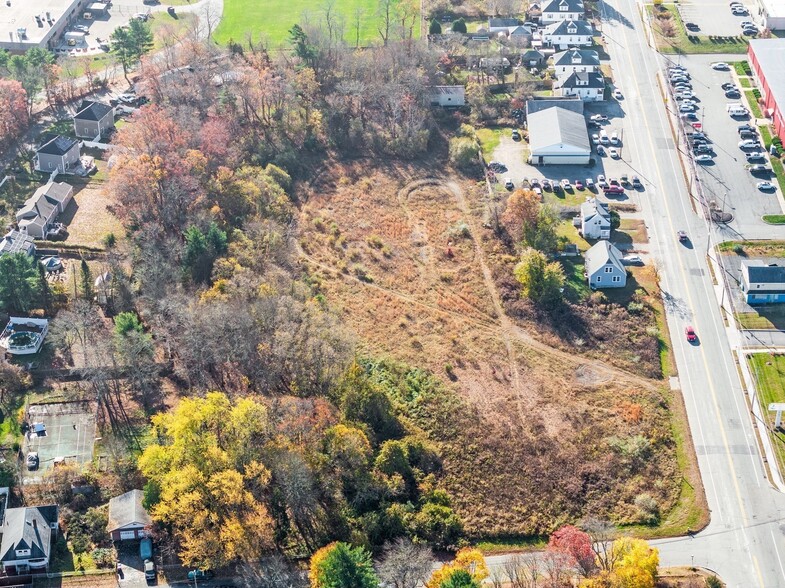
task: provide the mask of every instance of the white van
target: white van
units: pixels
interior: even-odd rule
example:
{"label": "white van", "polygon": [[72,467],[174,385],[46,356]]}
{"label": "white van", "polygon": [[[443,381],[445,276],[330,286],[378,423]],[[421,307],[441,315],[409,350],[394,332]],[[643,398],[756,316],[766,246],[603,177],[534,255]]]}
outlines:
{"label": "white van", "polygon": [[727,110],[729,115],[733,117],[736,116],[745,116],[749,114],[747,109],[741,105],[732,105],[734,106],[729,106]]}
{"label": "white van", "polygon": [[727,103],[726,105],[726,109],[729,113],[732,110],[742,109],[746,109],[742,103]]}

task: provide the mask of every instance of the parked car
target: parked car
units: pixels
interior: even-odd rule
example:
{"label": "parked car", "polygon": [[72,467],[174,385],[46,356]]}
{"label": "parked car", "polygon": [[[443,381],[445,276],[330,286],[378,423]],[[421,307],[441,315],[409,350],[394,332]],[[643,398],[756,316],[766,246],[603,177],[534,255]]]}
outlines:
{"label": "parked car", "polygon": [[772,183],[768,181],[761,181],[756,184],[757,188],[762,191],[772,191],[776,189],[775,185]]}
{"label": "parked car", "polygon": [[74,28],[75,31],[80,32],[87,34],[89,34],[90,30],[88,26],[84,25],[75,25]]}
{"label": "parked car", "polygon": [[705,143],[704,143],[694,146],[694,152],[699,154],[702,153],[709,153],[713,152],[713,148],[709,145]]}
{"label": "parked car", "polygon": [[742,30],[742,34],[746,36],[754,36],[758,34],[759,32],[760,31],[756,28],[745,28]]}
{"label": "parked car", "polygon": [[539,187],[540,185],[540,181],[538,178],[534,177],[529,181],[530,187],[534,188],[535,187]]}
{"label": "parked car", "polygon": [[637,255],[625,255],[622,259],[623,263],[629,265],[643,265],[643,261],[641,257]]}
{"label": "parked car", "polygon": [[131,114],[136,111],[136,108],[124,104],[120,104],[115,107],[115,113],[119,115],[127,114]]}
{"label": "parked car", "polygon": [[681,104],[679,107],[679,111],[682,113],[691,113],[695,110],[695,106],[696,105],[687,103],[688,104]]}
{"label": "parked car", "polygon": [[31,452],[27,454],[26,460],[26,464],[28,471],[32,471],[38,468],[39,464],[39,456],[37,452]]}
{"label": "parked car", "polygon": [[744,139],[738,142],[738,147],[741,149],[756,149],[760,147],[760,145],[758,141],[751,139]]}
{"label": "parked car", "polygon": [[736,89],[732,89],[734,90],[729,90],[724,93],[725,97],[731,99],[738,99],[741,97],[741,93]]}
{"label": "parked car", "polygon": [[749,13],[746,8],[738,6],[734,6],[731,10],[732,14],[736,16],[745,16],[749,14]]}
{"label": "parked car", "polygon": [[140,556],[142,560],[152,559],[153,553],[153,548],[152,541],[148,536],[140,541]]}
{"label": "parked car", "polygon": [[755,23],[751,21],[747,20],[743,20],[739,23],[742,28],[747,27],[756,27]]}
{"label": "parked car", "polygon": [[765,160],[765,153],[760,151],[752,151],[754,152],[749,152],[745,154],[747,161],[752,161]]}
{"label": "parked car", "polygon": [[615,130],[610,136],[610,140],[611,144],[615,145],[619,145],[619,143],[620,143],[618,134]]}
{"label": "parked car", "polygon": [[587,178],[585,182],[585,185],[588,190],[594,190],[595,186],[594,181],[592,178]]}
{"label": "parked car", "polygon": [[552,189],[552,185],[550,180],[546,178],[545,177],[542,181],[542,189],[546,191],[551,191]]}
{"label": "parked car", "polygon": [[605,150],[603,146],[602,145],[598,145],[596,149],[598,155],[603,156],[605,155]]}
{"label": "parked car", "polygon": [[698,163],[706,163],[711,162],[713,161],[713,157],[709,154],[700,154],[695,157],[695,162]]}
{"label": "parked car", "polygon": [[620,157],[619,151],[614,147],[610,147],[608,151],[610,157],[614,159],[616,159]]}
{"label": "parked car", "polygon": [[607,182],[605,177],[603,174],[599,174],[597,178],[597,185],[602,188],[606,187],[607,186]]}
{"label": "parked car", "polygon": [[691,134],[691,138],[694,140],[700,140],[708,142],[710,142],[707,135],[704,133],[700,131],[696,131]]}
{"label": "parked car", "polygon": [[156,571],[155,563],[150,559],[146,559],[148,560],[144,560],[144,572],[145,580],[149,583],[155,580],[157,576]]}
{"label": "parked car", "polygon": [[585,187],[583,181],[579,179],[575,181],[575,186],[577,190],[584,190]]}
{"label": "parked car", "polygon": [[214,574],[208,570],[190,570],[187,575],[188,580],[207,580],[213,578]]}
{"label": "parked car", "polygon": [[697,336],[693,327],[688,325],[685,329],[685,334],[688,342],[693,342],[697,341]]}
{"label": "parked car", "polygon": [[132,104],[136,103],[137,99],[136,95],[131,93],[126,93],[118,95],[117,99],[121,102],[127,104]]}
{"label": "parked car", "polygon": [[683,113],[681,114],[681,118],[688,121],[698,121],[699,119],[698,115],[694,112],[686,112],[688,113]]}
{"label": "parked car", "polygon": [[514,184],[511,178],[506,178],[505,180],[504,187],[508,190],[513,190],[514,188]]}
{"label": "parked car", "polygon": [[764,164],[753,164],[746,166],[748,170],[751,174],[762,173],[771,171],[770,167]]}
{"label": "parked car", "polygon": [[731,82],[726,82],[721,85],[721,88],[726,91],[728,90],[735,89],[737,88],[735,84]]}
{"label": "parked car", "polygon": [[624,188],[618,185],[614,186],[608,186],[604,188],[604,193],[607,195],[619,195],[624,194]]}
{"label": "parked car", "polygon": [[590,117],[590,120],[597,122],[607,122],[609,118],[605,115],[599,114],[595,114]]}
{"label": "parked car", "polygon": [[613,97],[618,100],[619,100],[623,99],[623,95],[620,89],[616,88],[618,89],[614,89],[613,93]]}
{"label": "parked car", "polygon": [[599,135],[597,133],[593,133],[591,139],[593,144],[595,145],[599,145],[600,141]]}
{"label": "parked car", "polygon": [[753,126],[748,124],[738,125],[738,132],[740,133],[746,131],[754,131],[758,130]]}
{"label": "parked car", "polygon": [[716,62],[711,65],[712,69],[722,71],[727,71],[731,68],[730,67],[727,63],[723,62]]}
{"label": "parked car", "polygon": [[565,178],[566,179],[562,179],[560,183],[561,187],[565,190],[572,190],[572,186],[570,182],[570,180]]}
{"label": "parked car", "polygon": [[744,131],[740,133],[739,132],[739,137],[744,140],[755,140],[757,141],[759,137],[758,136],[757,132],[753,131]]}
{"label": "parked car", "polygon": [[516,129],[515,128],[512,132],[511,136],[513,140],[518,141],[522,140],[521,139],[521,136],[519,131]]}
{"label": "parked car", "polygon": [[506,171],[507,167],[503,164],[500,162],[496,161],[492,161],[488,164],[488,168],[497,173]]}
{"label": "parked car", "polygon": [[693,32],[701,30],[700,29],[700,28],[696,23],[690,22],[685,22],[684,24],[686,29]]}
{"label": "parked car", "polygon": [[637,176],[633,176],[632,180],[632,184],[633,188],[638,189],[642,188],[643,186],[641,181],[639,177]]}

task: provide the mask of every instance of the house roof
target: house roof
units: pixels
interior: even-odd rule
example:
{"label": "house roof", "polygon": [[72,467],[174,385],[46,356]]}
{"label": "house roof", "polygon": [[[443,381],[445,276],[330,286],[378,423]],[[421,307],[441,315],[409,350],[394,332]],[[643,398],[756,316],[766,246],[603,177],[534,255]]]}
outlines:
{"label": "house roof", "polygon": [[79,106],[74,117],[76,119],[92,121],[98,121],[114,111],[113,107],[104,103],[87,100],[83,100]]}
{"label": "house roof", "polygon": [[53,155],[62,156],[69,152],[74,146],[79,144],[79,141],[73,138],[60,135],[49,135],[44,138],[44,141],[38,149],[36,153],[48,154]]}
{"label": "house roof", "polygon": [[48,505],[46,506],[13,508],[5,510],[5,519],[2,529],[2,540],[0,544],[0,561],[5,562],[18,560],[15,551],[19,549],[30,549],[30,554],[22,559],[49,558],[51,546],[51,531],[50,524],[58,521],[58,505]]}
{"label": "house roof", "polygon": [[113,498],[109,501],[109,508],[107,530],[111,532],[130,525],[137,526],[148,526],[152,524],[152,519],[142,504],[143,496],[143,491],[135,489]]}
{"label": "house roof", "polygon": [[566,146],[578,151],[590,152],[591,148],[585,120],[582,114],[556,106],[528,115],[528,124],[530,147],[532,154],[542,149],[558,146]]}
{"label": "house roof", "polygon": [[785,61],[783,57],[785,53],[785,39],[775,39],[752,39],[749,43],[749,50],[753,53],[768,86],[769,92],[780,109],[785,108]]}
{"label": "house roof", "polygon": [[553,96],[552,97],[542,98],[534,97],[526,102],[527,117],[537,112],[556,106],[582,114],[584,113],[584,102],[578,96]]}
{"label": "house roof", "polygon": [[520,24],[520,21],[516,18],[490,18],[488,22],[489,29],[494,28],[505,28],[514,27]]}
{"label": "house roof", "polygon": [[596,216],[599,216],[606,221],[609,226],[610,224],[610,212],[607,204],[599,202],[594,198],[590,198],[581,204],[581,216],[585,222],[589,221]]}
{"label": "house roof", "polygon": [[742,262],[742,268],[747,272],[748,283],[765,284],[785,284],[785,266],[765,263],[761,260],[748,261]]}
{"label": "house roof", "polygon": [[599,66],[600,62],[598,52],[594,50],[574,49],[569,50],[556,53],[553,57],[553,62],[555,66],[566,65]]}
{"label": "house roof", "polygon": [[[543,7],[542,12],[569,12],[573,13],[578,12],[584,13],[584,4],[582,0],[552,0]],[[566,9],[562,8],[566,5]]]}
{"label": "house roof", "polygon": [[545,59],[545,55],[541,51],[534,49],[530,49],[522,54],[522,59],[527,60],[541,59],[539,60]]}
{"label": "house roof", "polygon": [[598,72],[573,72],[557,86],[564,88],[586,88],[605,89],[605,80],[602,74]]}
{"label": "house roof", "polygon": [[22,208],[15,214],[18,221],[24,220],[31,220],[37,217],[48,219],[57,207],[64,202],[69,197],[73,190],[72,186],[66,183],[56,182],[50,182],[45,185],[38,188],[34,194],[26,200]]}
{"label": "house roof", "polygon": [[626,270],[622,262],[622,252],[607,240],[602,240],[594,244],[585,254],[585,267],[588,275],[592,275],[606,266],[610,265],[624,274]]}
{"label": "house roof", "polygon": [[[570,35],[593,36],[593,28],[586,20],[566,20],[552,23],[545,28],[544,33],[545,36],[568,36]],[[574,27],[577,30],[573,33],[569,33],[567,30]]]}
{"label": "house roof", "polygon": [[531,36],[532,32],[530,28],[522,25],[508,27],[508,34],[511,36]]}
{"label": "house roof", "polygon": [[455,85],[453,86],[432,86],[431,89],[432,94],[455,95],[465,95],[465,87],[461,85]]}
{"label": "house roof", "polygon": [[0,241],[0,256],[6,254],[13,254],[21,252],[27,253],[34,250],[34,242],[33,237],[16,230],[10,230]]}

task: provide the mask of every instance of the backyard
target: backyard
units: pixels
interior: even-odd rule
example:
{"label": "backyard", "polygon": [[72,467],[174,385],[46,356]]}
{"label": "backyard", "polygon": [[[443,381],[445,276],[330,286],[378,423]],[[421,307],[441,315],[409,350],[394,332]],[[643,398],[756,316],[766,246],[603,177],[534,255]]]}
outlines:
{"label": "backyard", "polygon": [[[256,0],[225,0],[223,16],[214,38],[220,43],[224,44],[232,40],[243,44],[250,36],[255,43],[265,38],[272,49],[285,44],[289,37],[289,31],[293,25],[309,22],[317,23],[323,20],[323,4],[316,4],[309,0],[270,0],[263,2]],[[380,38],[377,28],[377,2],[373,0],[339,0],[332,5],[335,13],[345,21],[345,39],[353,45],[357,36],[357,22],[359,19],[359,45],[366,45],[379,42]],[[414,34],[419,37],[419,23],[416,23]]]}

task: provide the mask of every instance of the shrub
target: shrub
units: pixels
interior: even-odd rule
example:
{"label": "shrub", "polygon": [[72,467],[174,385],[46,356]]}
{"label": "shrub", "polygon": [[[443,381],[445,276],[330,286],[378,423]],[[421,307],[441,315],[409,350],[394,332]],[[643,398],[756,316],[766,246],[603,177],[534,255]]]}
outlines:
{"label": "shrub", "polygon": [[479,163],[478,157],[479,151],[479,146],[476,141],[465,137],[457,137],[450,139],[449,152],[450,161],[457,167],[466,170]]}
{"label": "shrub", "polygon": [[738,243],[733,245],[732,250],[735,254],[740,255],[744,254],[744,247],[740,244]]}
{"label": "shrub", "polygon": [[97,567],[102,568],[109,568],[113,566],[115,558],[111,549],[105,548],[96,548],[91,552],[91,556]]}
{"label": "shrub", "polygon": [[371,247],[375,249],[381,249],[384,244],[381,238],[377,235],[371,235],[366,238],[367,244]]}
{"label": "shrub", "polygon": [[627,309],[630,314],[641,314],[644,309],[644,304],[639,302],[631,302],[627,305]]}
{"label": "shrub", "polygon": [[658,524],[660,516],[659,506],[655,498],[653,498],[649,493],[644,493],[636,496],[634,503],[641,513],[641,520],[647,524]]}
{"label": "shrub", "polygon": [[722,588],[723,585],[721,580],[716,576],[712,575],[705,578],[705,584],[707,588]]}
{"label": "shrub", "polygon": [[467,33],[467,27],[464,19],[460,18],[456,20],[452,23],[451,31],[458,33],[463,33],[463,34]]}
{"label": "shrub", "polygon": [[429,35],[438,35],[442,34],[442,28],[440,23],[436,19],[432,19],[429,26]]}

